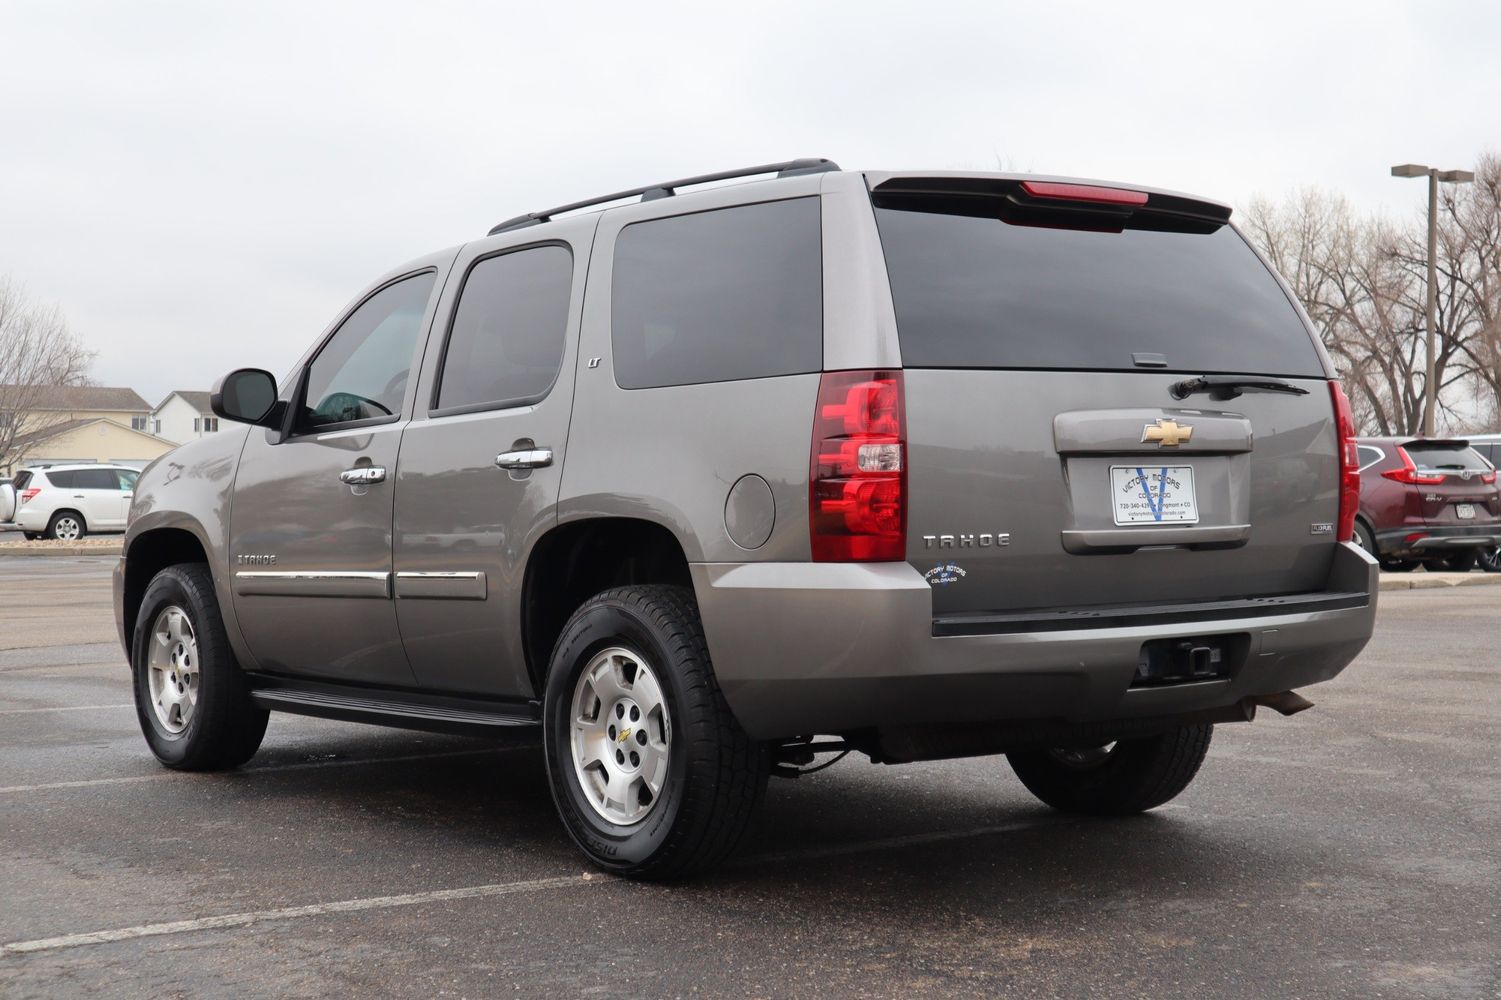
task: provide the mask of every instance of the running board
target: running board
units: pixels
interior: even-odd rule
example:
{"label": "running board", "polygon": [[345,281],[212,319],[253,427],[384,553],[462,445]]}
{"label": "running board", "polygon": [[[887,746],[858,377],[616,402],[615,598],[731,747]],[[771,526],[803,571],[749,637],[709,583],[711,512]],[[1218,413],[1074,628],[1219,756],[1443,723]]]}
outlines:
{"label": "running board", "polygon": [[398,690],[345,686],[250,674],[251,699],[264,709],[331,719],[434,732],[505,737],[523,736],[540,731],[541,721],[537,703],[517,700],[501,701],[434,696]]}

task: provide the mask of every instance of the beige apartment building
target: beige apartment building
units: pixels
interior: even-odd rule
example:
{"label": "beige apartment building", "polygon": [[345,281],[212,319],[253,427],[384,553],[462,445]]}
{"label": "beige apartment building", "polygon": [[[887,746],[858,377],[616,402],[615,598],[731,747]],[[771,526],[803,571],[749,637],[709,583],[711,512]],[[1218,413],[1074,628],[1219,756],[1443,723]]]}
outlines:
{"label": "beige apartment building", "polygon": [[152,408],[140,395],[130,388],[90,386],[51,386],[37,393],[25,413],[0,413],[0,421],[13,421],[19,426],[13,450],[0,464],[0,476],[9,476],[24,465],[101,462],[140,467],[170,450],[175,444],[154,434]]}

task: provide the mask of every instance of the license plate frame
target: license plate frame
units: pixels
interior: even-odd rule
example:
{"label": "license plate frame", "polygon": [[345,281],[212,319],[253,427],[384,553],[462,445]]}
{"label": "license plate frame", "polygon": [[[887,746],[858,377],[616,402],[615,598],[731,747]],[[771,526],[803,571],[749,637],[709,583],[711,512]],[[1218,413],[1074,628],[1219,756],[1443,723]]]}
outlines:
{"label": "license plate frame", "polygon": [[1456,518],[1463,520],[1473,520],[1475,517],[1475,504],[1466,502],[1468,503],[1455,503],[1455,510]]}
{"label": "license plate frame", "polygon": [[[1111,465],[1110,470],[1110,502],[1114,524],[1121,527],[1174,525],[1178,526],[1198,524],[1199,518],[1193,466]],[[1143,479],[1151,484],[1151,495],[1142,490]]]}

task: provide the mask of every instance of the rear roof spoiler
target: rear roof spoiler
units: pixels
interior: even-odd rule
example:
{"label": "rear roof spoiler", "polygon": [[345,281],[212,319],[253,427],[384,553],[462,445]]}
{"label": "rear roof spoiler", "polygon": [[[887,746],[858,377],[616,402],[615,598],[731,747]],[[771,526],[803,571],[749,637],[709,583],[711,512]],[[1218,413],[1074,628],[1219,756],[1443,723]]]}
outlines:
{"label": "rear roof spoiler", "polygon": [[1463,439],[1438,439],[1418,438],[1399,442],[1398,446],[1405,449],[1413,446],[1460,449],[1470,447],[1470,441]]}
{"label": "rear roof spoiler", "polygon": [[1118,214],[1143,211],[1224,226],[1230,219],[1233,209],[1225,204],[1184,194],[1111,182],[1026,175],[936,173],[932,174],[866,174],[873,194],[1000,197],[1032,207],[1063,207],[1059,201],[1032,197],[1024,188],[1028,185],[1076,186],[1145,194],[1145,203],[1139,206],[1096,206],[1097,210]]}

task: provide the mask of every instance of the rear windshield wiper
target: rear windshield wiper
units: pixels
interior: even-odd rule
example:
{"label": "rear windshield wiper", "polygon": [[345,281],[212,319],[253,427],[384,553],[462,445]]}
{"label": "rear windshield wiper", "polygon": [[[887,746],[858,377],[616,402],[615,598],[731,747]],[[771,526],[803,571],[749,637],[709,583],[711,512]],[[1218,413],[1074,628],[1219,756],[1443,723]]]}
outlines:
{"label": "rear windshield wiper", "polygon": [[1205,375],[1183,380],[1172,385],[1169,390],[1173,398],[1181,400],[1198,393],[1208,393],[1214,400],[1227,400],[1235,398],[1245,392],[1273,392],[1300,395],[1309,394],[1307,389],[1277,379],[1224,375]]}

